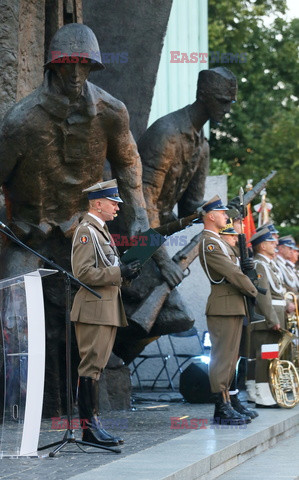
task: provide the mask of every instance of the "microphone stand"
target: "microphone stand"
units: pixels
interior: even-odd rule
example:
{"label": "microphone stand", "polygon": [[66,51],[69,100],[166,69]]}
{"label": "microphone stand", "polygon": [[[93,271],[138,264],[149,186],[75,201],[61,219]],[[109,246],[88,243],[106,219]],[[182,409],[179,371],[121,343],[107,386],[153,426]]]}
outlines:
{"label": "microphone stand", "polygon": [[66,384],[67,406],[67,429],[62,440],[54,442],[38,448],[39,451],[53,447],[57,447],[53,451],[49,453],[49,457],[54,457],[56,453],[62,449],[66,445],[70,443],[75,444],[80,448],[80,445],[89,446],[117,453],[121,453],[121,449],[117,447],[112,447],[91,443],[81,440],[76,439],[72,427],[72,400],[71,377],[71,323],[70,319],[71,303],[71,281],[76,284],[81,286],[86,289],[98,298],[102,298],[99,294],[82,282],[76,278],[59,265],[34,250],[22,242],[4,223],[0,222],[0,231],[17,244],[45,262],[47,264],[62,274],[64,278],[66,303],[65,308],[66,345]]}

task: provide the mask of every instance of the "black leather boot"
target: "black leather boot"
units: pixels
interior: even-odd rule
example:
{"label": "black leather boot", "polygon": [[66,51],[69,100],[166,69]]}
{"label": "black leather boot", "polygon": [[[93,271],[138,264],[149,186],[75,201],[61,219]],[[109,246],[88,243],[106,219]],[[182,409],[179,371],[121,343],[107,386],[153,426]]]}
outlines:
{"label": "black leather boot", "polygon": [[228,389],[226,392],[225,391],[227,401],[231,406],[231,407],[237,414],[241,415],[245,419],[245,423],[251,423],[251,417],[245,413],[242,413],[235,409],[234,408],[231,402],[231,399],[230,394]]}
{"label": "black leather boot", "polygon": [[215,423],[219,424],[228,425],[243,425],[251,422],[251,419],[242,415],[233,409],[231,403],[227,399],[226,392],[224,391],[216,394],[214,417]]}
{"label": "black leather boot", "polygon": [[231,404],[234,410],[241,414],[249,417],[252,419],[253,419],[259,416],[258,412],[255,411],[255,410],[248,408],[240,402],[240,401],[237,394],[233,394],[235,395],[230,395]]}
{"label": "black leather boot", "polygon": [[102,425],[99,416],[99,381],[93,379],[89,377],[79,377],[78,394],[78,405],[82,431],[82,440],[87,442],[105,446],[115,446],[124,443],[123,438],[115,437],[107,432]]}

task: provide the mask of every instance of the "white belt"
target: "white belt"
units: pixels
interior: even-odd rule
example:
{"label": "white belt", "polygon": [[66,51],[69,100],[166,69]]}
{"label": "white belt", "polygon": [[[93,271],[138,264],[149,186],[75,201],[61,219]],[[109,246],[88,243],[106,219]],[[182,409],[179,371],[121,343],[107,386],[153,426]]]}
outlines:
{"label": "white belt", "polygon": [[272,305],[275,306],[286,306],[286,301],[284,300],[272,300]]}

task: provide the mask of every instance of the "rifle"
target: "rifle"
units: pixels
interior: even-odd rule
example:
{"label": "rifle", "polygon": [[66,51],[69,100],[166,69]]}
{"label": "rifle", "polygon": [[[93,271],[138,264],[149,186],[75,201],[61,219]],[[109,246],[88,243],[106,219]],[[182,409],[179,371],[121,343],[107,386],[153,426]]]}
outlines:
{"label": "rifle", "polygon": [[[190,215],[168,223],[155,228],[156,231],[162,235],[166,235],[169,236],[176,232],[181,230],[191,225],[196,221],[200,223],[201,221],[201,214],[202,210],[200,206],[197,211]],[[263,179],[258,182],[253,188],[244,195],[243,202],[245,208],[265,187],[268,182],[275,176],[277,172],[274,169],[270,174]],[[237,210],[234,208],[229,210],[228,215],[234,217]]]}
{"label": "rifle", "polygon": [[[157,317],[165,301],[171,290],[171,289],[167,282],[163,281],[162,283],[154,288],[137,308],[137,310],[129,317],[130,321],[136,324],[148,333],[149,333],[154,324]],[[172,260],[179,264],[183,271],[186,270],[198,255],[198,245],[201,233],[194,236],[189,243],[172,257]]]}
{"label": "rifle", "polygon": [[[255,269],[246,270],[245,268],[242,268],[245,259],[249,258],[248,252],[246,244],[246,237],[243,232],[238,235],[238,241],[240,253],[240,260],[241,268],[244,274],[251,280],[258,292],[265,295],[267,290],[262,288],[258,286],[258,279],[257,274]],[[246,296],[246,300],[249,319],[251,323],[256,322],[260,322],[266,319],[265,317],[256,313],[255,310],[255,298]],[[240,205],[240,213],[244,219],[245,213],[244,196],[242,186],[239,191]]]}

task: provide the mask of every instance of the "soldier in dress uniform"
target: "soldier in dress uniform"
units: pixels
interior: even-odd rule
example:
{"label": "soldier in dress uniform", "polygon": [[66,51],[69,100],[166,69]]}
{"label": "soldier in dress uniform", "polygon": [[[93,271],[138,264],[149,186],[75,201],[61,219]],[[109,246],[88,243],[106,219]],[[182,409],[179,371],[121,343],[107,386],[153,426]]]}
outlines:
{"label": "soldier in dress uniform", "polygon": [[233,248],[237,247],[238,239],[238,232],[235,230],[234,225],[232,219],[228,219],[226,226],[219,231],[220,237]]}
{"label": "soldier in dress uniform", "polygon": [[296,274],[298,281],[298,286],[299,284],[299,277],[298,264],[297,266],[298,260],[298,254],[299,250],[297,246],[296,245],[295,240],[292,247],[291,257],[290,260],[292,263],[292,267],[294,271]]}
{"label": "soldier in dress uniform", "polygon": [[89,209],[74,233],[71,259],[74,276],[97,292],[102,297],[100,299],[81,286],[75,297],[71,313],[71,320],[74,322],[77,342],[81,361],[78,368],[79,379],[78,388],[78,403],[80,419],[83,424],[83,440],[92,443],[109,446],[116,445],[124,442],[121,438],[112,436],[103,429],[99,416],[99,378],[108,361],[114,343],[117,327],[125,327],[127,322],[120,291],[123,277],[129,280],[138,276],[140,265],[138,261],[125,265],[120,264],[118,252],[109,233],[106,222],[115,219],[121,201],[118,191],[117,183],[115,179],[109,181],[98,183],[84,190],[88,194],[89,204]]}
{"label": "soldier in dress uniform", "polygon": [[[240,224],[241,217],[236,217],[233,219],[228,219],[226,227],[222,228],[219,232],[221,239],[230,245],[233,250],[239,259],[238,234],[242,232],[242,228]],[[232,406],[236,411],[240,413],[248,416],[253,419],[258,416],[258,412],[245,406],[239,399],[238,394],[239,392],[237,384],[237,367],[233,378],[231,384],[229,392],[230,397]],[[243,322],[244,325],[242,330],[240,350],[239,355],[242,356],[242,352],[244,349],[243,345],[245,345],[246,341],[245,337],[247,333],[246,323]],[[235,225],[239,231],[234,230]]]}
{"label": "soldier in dress uniform", "polygon": [[267,407],[275,406],[276,403],[271,393],[268,381],[269,360],[261,360],[261,345],[266,344],[277,344],[281,339],[281,328],[285,328],[285,315],[286,303],[284,297],[284,289],[278,273],[277,266],[273,260],[275,253],[276,239],[272,237],[271,233],[268,228],[260,229],[250,240],[253,248],[256,269],[259,280],[259,286],[266,289],[266,295],[258,294],[257,299],[256,311],[264,316],[265,320],[251,325],[251,361],[248,368],[246,384],[249,400],[254,401],[258,406]]}
{"label": "soldier in dress uniform", "polygon": [[276,228],[273,222],[274,221],[269,220],[269,221],[265,223],[256,229],[256,232],[258,232],[266,228],[271,232],[272,236],[274,239],[278,239],[279,237],[279,232]]}
{"label": "soldier in dress uniform", "polygon": [[299,290],[299,283],[295,265],[293,261],[295,258],[294,253],[298,250],[295,242],[292,236],[288,235],[280,238],[278,242],[278,254],[276,260],[277,265],[281,273],[286,291],[291,291],[298,296]]}
{"label": "soldier in dress uniform", "polygon": [[[209,372],[211,390],[216,396],[214,418],[239,424],[245,421],[250,422],[250,417],[238,413],[232,406],[229,394],[231,382],[234,375],[239,352],[239,348],[242,328],[243,318],[246,314],[245,295],[252,297],[257,296],[257,290],[247,276],[242,273],[238,259],[229,245],[220,238],[219,231],[226,226],[227,216],[226,209],[218,195],[203,205],[203,218],[204,228],[199,246],[199,256],[201,264],[211,284],[211,292],[206,307],[207,323],[212,345]],[[252,266],[252,259],[247,259],[247,268]]]}

